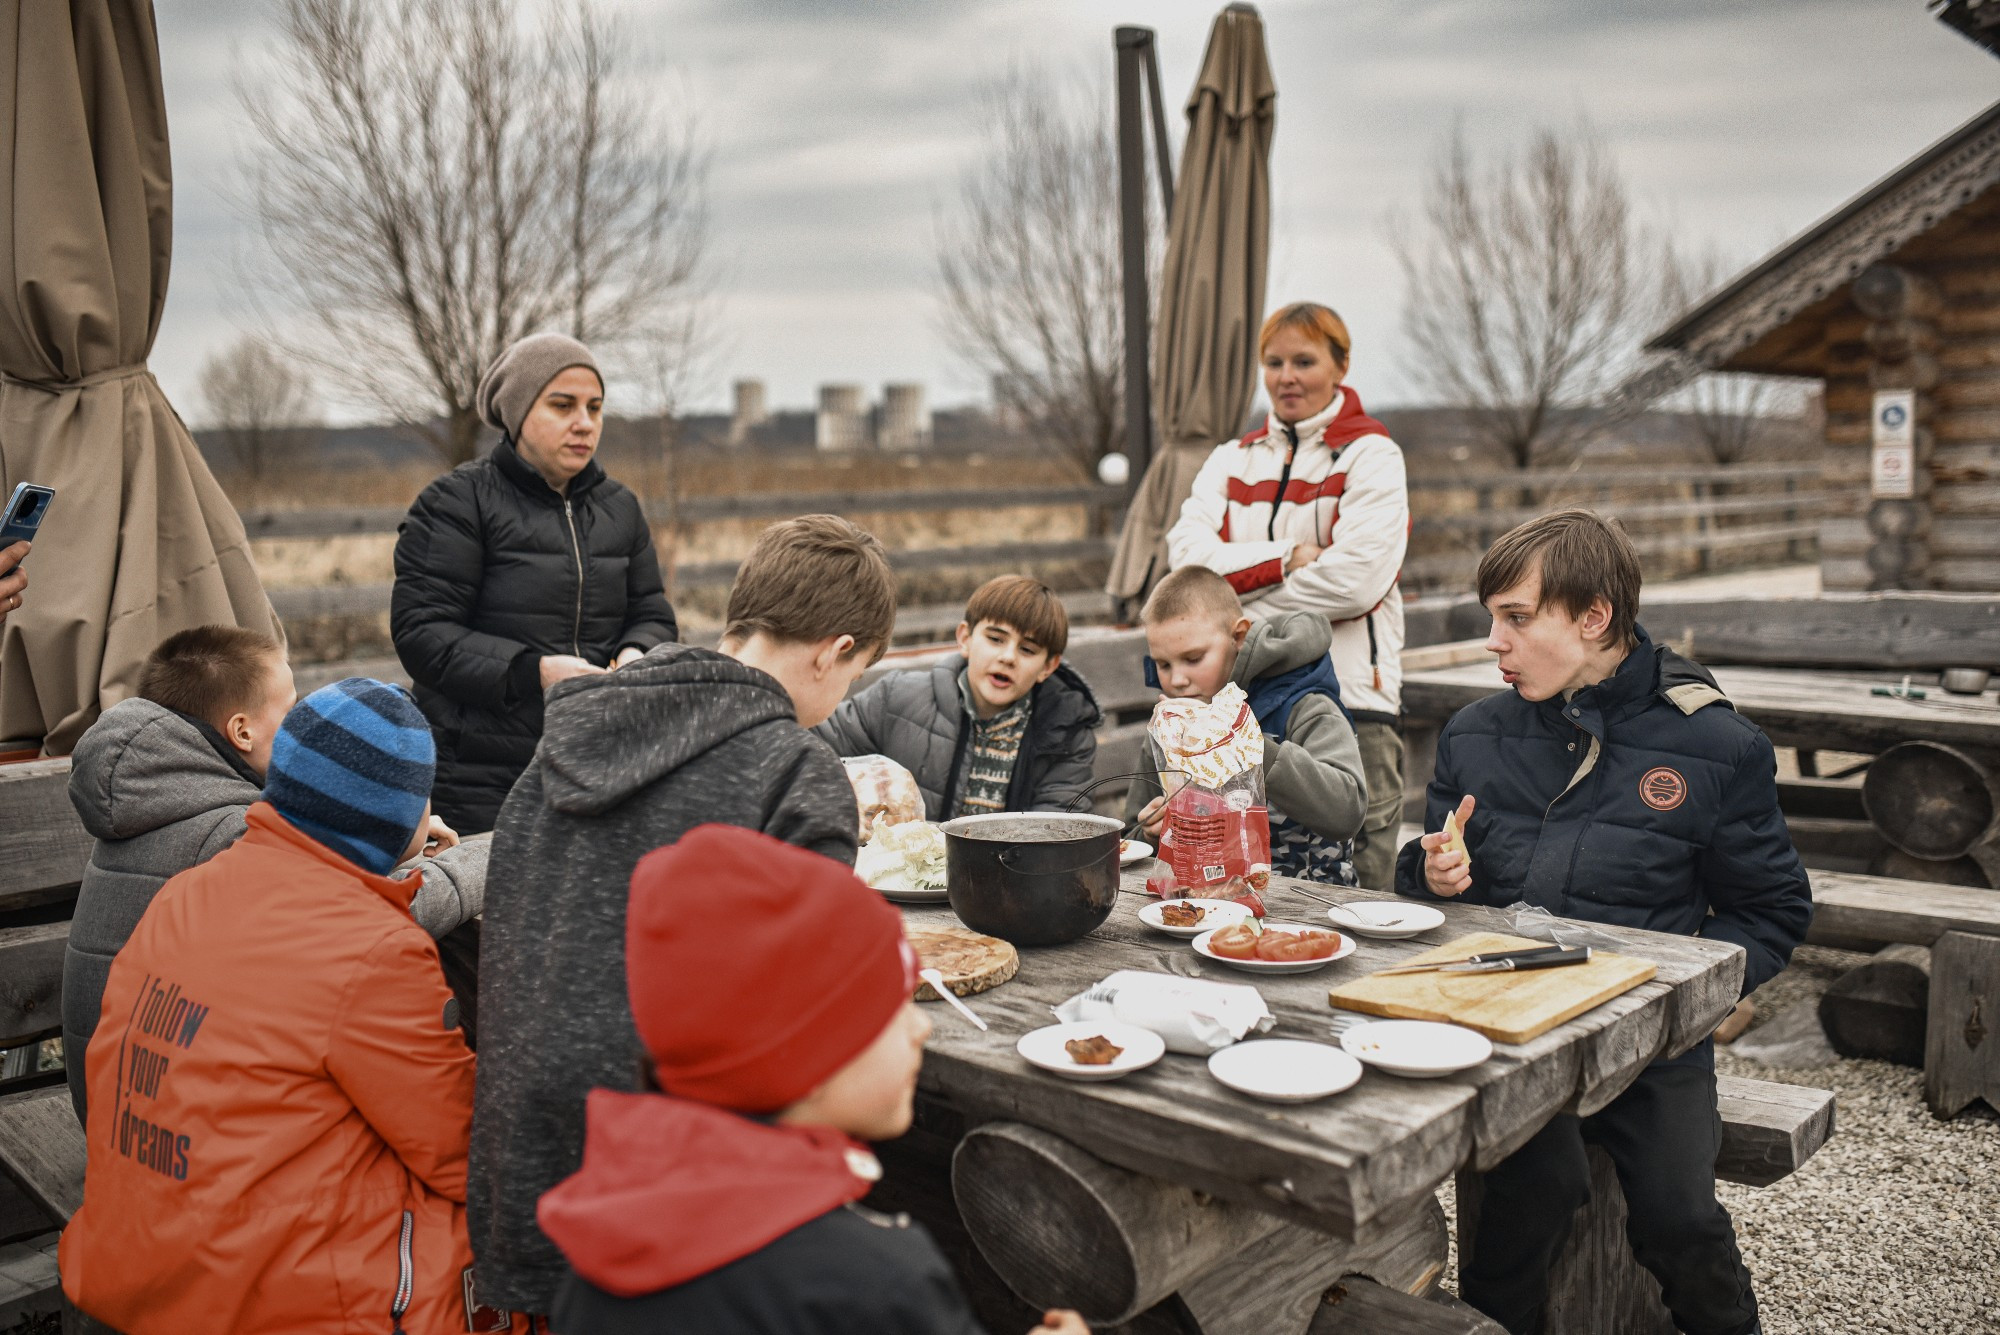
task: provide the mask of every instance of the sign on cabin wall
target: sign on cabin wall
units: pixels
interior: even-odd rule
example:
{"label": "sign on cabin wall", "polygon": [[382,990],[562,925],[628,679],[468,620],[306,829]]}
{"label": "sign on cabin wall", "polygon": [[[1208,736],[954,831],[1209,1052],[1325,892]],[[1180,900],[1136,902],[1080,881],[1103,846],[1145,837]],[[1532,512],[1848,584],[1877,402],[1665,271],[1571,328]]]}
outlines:
{"label": "sign on cabin wall", "polygon": [[1912,498],[1915,494],[1915,392],[1909,389],[1877,390],[1873,395],[1871,488],[1873,496],[1880,498]]}

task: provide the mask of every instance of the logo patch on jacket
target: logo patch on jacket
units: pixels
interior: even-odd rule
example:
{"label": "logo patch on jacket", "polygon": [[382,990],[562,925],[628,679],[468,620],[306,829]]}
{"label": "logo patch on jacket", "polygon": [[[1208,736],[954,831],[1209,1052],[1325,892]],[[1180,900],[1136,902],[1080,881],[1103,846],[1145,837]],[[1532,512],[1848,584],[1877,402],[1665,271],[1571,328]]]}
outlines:
{"label": "logo patch on jacket", "polygon": [[1640,797],[1655,810],[1670,811],[1680,806],[1687,796],[1687,782],[1679,772],[1669,767],[1657,767],[1647,772],[1639,782]]}

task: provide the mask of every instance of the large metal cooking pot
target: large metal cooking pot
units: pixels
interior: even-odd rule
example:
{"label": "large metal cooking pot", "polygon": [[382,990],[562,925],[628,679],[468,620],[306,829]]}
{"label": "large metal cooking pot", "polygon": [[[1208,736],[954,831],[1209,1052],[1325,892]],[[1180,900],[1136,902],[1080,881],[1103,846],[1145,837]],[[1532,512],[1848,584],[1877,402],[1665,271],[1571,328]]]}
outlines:
{"label": "large metal cooking pot", "polygon": [[1026,947],[1062,944],[1086,936],[1109,917],[1119,891],[1119,820],[1089,814],[1001,813],[957,818],[941,825],[947,842],[947,883],[950,906],[969,928]]}

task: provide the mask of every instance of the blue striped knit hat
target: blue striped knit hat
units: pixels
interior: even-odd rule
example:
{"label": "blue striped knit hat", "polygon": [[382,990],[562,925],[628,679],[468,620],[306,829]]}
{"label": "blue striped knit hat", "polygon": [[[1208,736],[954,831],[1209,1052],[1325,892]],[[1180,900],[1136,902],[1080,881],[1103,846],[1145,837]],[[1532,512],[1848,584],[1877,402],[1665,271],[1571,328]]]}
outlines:
{"label": "blue striped knit hat", "polygon": [[385,875],[395,867],[423,819],[435,771],[435,747],[430,728],[407,691],[377,680],[351,677],[310,693],[287,714],[277,734],[262,796],[292,825],[371,873]]}

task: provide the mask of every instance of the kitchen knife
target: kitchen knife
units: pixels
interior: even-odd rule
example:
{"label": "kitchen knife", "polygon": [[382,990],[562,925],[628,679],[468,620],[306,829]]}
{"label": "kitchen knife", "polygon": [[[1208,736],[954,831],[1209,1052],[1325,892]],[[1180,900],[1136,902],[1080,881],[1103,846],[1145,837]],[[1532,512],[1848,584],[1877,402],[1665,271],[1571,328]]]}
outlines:
{"label": "kitchen knife", "polygon": [[1561,949],[1476,962],[1464,962],[1444,965],[1436,971],[1461,973],[1515,971],[1549,968],[1586,963],[1591,957],[1591,949],[1586,946],[1572,949]]}
{"label": "kitchen knife", "polygon": [[[1465,971],[1462,966],[1484,966],[1512,960],[1526,960],[1569,953],[1563,946],[1550,945],[1514,951],[1489,952],[1470,956],[1458,960],[1406,965],[1376,971],[1376,976],[1449,969]],[[1588,958],[1587,946],[1578,958],[1578,962]]]}

